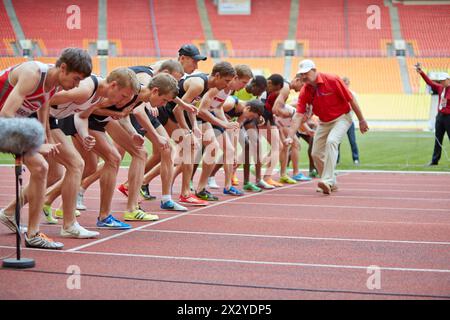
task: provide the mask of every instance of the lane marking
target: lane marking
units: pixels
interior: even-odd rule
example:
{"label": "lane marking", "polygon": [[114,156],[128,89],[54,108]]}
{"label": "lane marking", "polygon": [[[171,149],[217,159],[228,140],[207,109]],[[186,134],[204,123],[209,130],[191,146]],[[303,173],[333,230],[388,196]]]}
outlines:
{"label": "lane marking", "polygon": [[[341,269],[356,269],[367,270],[368,266],[351,265],[319,264],[296,262],[265,261],[233,259],[209,258],[192,257],[184,256],[172,256],[150,255],[140,254],[118,253],[87,251],[74,251],[52,250],[27,248],[23,248],[23,250],[32,251],[61,253],[108,256],[142,258],[152,259],[175,260],[185,261],[204,262],[230,263],[235,264],[263,265],[276,266],[299,267],[324,268]],[[390,271],[411,272],[434,273],[450,273],[449,269],[414,268],[384,266],[380,266],[380,270]],[[14,249],[16,247],[0,246],[0,248]]]}
{"label": "lane marking", "polygon": [[149,230],[139,230],[139,232],[171,233],[180,234],[188,234],[214,236],[242,237],[258,238],[279,239],[283,239],[323,241],[331,241],[358,242],[389,243],[412,244],[437,245],[450,245],[450,242],[421,241],[411,240],[399,240],[377,239],[364,239],[340,238],[318,237],[287,236],[274,235],[254,234],[232,233],[210,232],[185,231],[183,230],[166,230],[153,229]]}
{"label": "lane marking", "polygon": [[278,204],[262,202],[257,203],[253,202],[237,202],[231,204],[236,205],[243,205],[241,204],[250,205],[269,205],[273,206],[308,207],[331,208],[359,209],[363,209],[386,210],[397,210],[420,211],[432,211],[445,212],[450,213],[450,209],[443,209],[437,208],[439,209],[425,208],[406,208],[384,207],[362,206],[354,206],[332,205],[325,205],[303,204],[282,204],[278,203]]}

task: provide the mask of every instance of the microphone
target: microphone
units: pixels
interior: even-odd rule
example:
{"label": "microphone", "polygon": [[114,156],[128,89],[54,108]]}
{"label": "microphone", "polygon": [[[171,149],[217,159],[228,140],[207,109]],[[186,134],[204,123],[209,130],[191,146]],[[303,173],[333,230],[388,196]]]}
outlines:
{"label": "microphone", "polygon": [[36,118],[4,118],[0,117],[0,152],[6,153],[10,153],[15,155],[32,154],[36,152],[44,142],[44,129],[41,123]]}
{"label": "microphone", "polygon": [[[8,118],[0,117],[0,152],[5,153],[11,153],[15,155],[16,197],[15,217],[16,225],[20,226],[21,192],[22,180],[21,176],[22,172],[22,156],[35,153],[44,142],[44,129],[41,123],[36,118]],[[5,268],[33,268],[35,265],[35,260],[21,257],[21,245],[20,227],[18,227],[16,234],[16,258],[4,259],[2,266]]]}

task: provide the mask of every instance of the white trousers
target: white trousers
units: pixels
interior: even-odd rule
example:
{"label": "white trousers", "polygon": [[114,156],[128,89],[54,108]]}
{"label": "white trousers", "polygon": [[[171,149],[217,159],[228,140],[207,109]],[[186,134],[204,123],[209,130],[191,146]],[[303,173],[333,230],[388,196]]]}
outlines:
{"label": "white trousers", "polygon": [[312,149],[312,155],[315,165],[322,180],[324,182],[331,186],[336,185],[336,178],[334,173],[338,155],[338,147],[351,125],[352,121],[351,111],[349,113],[342,115],[334,120],[329,122],[320,122],[315,134]]}

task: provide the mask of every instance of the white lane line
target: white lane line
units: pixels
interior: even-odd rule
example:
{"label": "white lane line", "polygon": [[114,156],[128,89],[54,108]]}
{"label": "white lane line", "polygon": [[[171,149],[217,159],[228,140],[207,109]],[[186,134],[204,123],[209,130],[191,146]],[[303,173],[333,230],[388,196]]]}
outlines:
{"label": "white lane line", "polygon": [[141,232],[167,233],[200,235],[215,236],[240,237],[260,238],[277,239],[300,240],[325,241],[331,241],[358,242],[363,242],[386,243],[412,244],[435,245],[450,245],[450,242],[421,241],[411,240],[399,240],[377,239],[363,239],[341,238],[312,237],[292,236],[269,235],[259,234],[226,233],[208,232],[187,231],[179,230],[162,230],[153,229],[149,230],[138,230]]}
{"label": "white lane line", "polygon": [[429,211],[446,212],[450,213],[450,209],[445,209],[437,208],[439,209],[427,208],[407,208],[385,207],[361,206],[353,206],[331,205],[325,205],[303,204],[287,204],[259,202],[260,203],[252,202],[237,202],[230,204],[237,205],[243,205],[241,204],[250,205],[254,205],[277,206],[300,207],[308,207],[331,208],[357,209],[392,210],[397,210],[420,211]]}
{"label": "white lane line", "polygon": [[[346,269],[357,269],[366,270],[370,266],[349,265],[319,264],[296,262],[265,261],[253,260],[230,259],[212,258],[205,258],[181,256],[171,256],[151,255],[139,254],[117,253],[83,251],[72,251],[50,250],[26,248],[22,250],[39,251],[44,251],[58,253],[63,253],[87,255],[114,256],[119,257],[128,257],[153,259],[176,260],[186,261],[203,262],[232,263],[239,264],[262,265],[276,266],[299,267],[323,268]],[[381,270],[391,271],[410,272],[437,273],[450,273],[450,270],[446,269],[414,268],[379,266]],[[0,246],[0,248],[13,249],[16,247]]]}
{"label": "white lane line", "polygon": [[391,192],[411,193],[419,193],[423,194],[427,193],[438,194],[450,194],[450,191],[444,191],[440,190],[440,191],[420,190],[414,190],[394,189],[373,189],[353,188],[348,188],[346,187],[347,183],[343,183],[339,185],[342,186],[341,190],[348,191],[353,191],[382,192],[393,193]]}
{"label": "white lane line", "polygon": [[[333,194],[332,198],[352,199],[356,199],[379,200],[394,200],[417,201],[450,201],[450,198],[419,198],[415,197],[415,198],[393,197],[371,196],[345,196]],[[316,199],[318,197],[314,197],[314,194],[302,194],[289,193],[285,194],[270,194],[272,195],[282,197],[307,197]]]}

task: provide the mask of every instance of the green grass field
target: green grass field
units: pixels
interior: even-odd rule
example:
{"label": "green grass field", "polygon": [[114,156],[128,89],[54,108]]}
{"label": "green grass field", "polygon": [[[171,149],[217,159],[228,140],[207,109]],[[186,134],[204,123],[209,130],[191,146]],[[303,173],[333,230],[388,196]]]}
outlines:
{"label": "green grass field", "polygon": [[[350,146],[346,137],[341,146],[341,161],[337,168],[344,170],[350,170],[354,169],[361,170],[430,171],[450,171],[450,144],[447,137],[444,138],[443,149],[441,160],[438,166],[428,167],[425,165],[430,162],[434,144],[434,134],[430,132],[403,132],[372,131],[363,135],[357,132],[357,141],[360,153],[360,165],[356,166],[352,163]],[[302,147],[300,159],[300,168],[308,168],[308,161],[306,152],[307,146],[303,140],[301,143]],[[0,154],[0,163],[5,164],[12,164],[13,160],[12,156],[4,154]],[[130,159],[127,154],[121,165],[128,166]],[[151,151],[151,144],[147,142],[146,147]]]}

